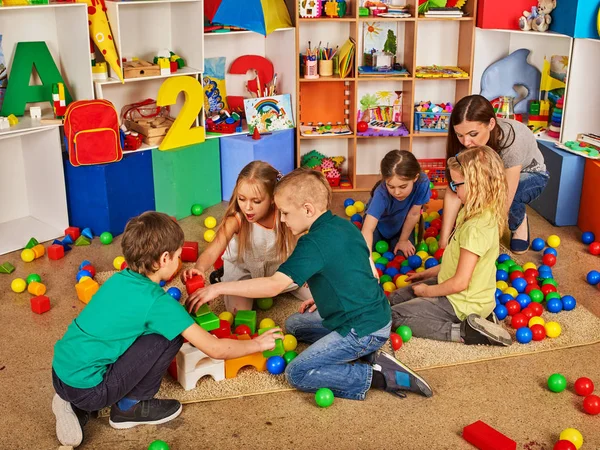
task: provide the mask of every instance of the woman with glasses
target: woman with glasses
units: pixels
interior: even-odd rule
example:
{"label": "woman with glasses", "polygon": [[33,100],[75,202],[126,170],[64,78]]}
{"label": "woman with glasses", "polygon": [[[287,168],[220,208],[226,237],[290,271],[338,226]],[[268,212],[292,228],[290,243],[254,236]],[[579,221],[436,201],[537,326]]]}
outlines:
{"label": "woman with glasses", "polygon": [[[536,139],[532,132],[522,123],[514,120],[497,118],[490,102],[481,95],[473,95],[462,98],[456,105],[451,115],[447,143],[447,158],[453,157],[465,149],[485,145],[497,152],[503,163],[508,185],[508,201],[507,205],[508,225],[511,232],[510,248],[513,253],[520,254],[524,253],[529,249],[530,243],[529,223],[526,213],[526,205],[536,199],[543,191],[549,179],[543,156],[538,147]],[[445,248],[457,217],[461,203],[453,191],[449,190],[444,197],[443,223],[439,242],[440,248]]]}

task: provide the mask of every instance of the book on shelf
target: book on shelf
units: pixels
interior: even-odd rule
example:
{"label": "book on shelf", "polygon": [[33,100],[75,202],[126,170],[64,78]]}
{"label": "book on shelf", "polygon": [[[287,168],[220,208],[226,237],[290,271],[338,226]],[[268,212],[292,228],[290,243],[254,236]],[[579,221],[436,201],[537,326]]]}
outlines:
{"label": "book on shelf", "polygon": [[596,148],[600,148],[600,136],[590,133],[581,133],[583,134],[578,134],[577,139],[579,141],[589,144],[594,147]]}
{"label": "book on shelf", "polygon": [[340,78],[345,78],[351,74],[355,55],[355,51],[356,45],[354,39],[349,38],[342,46],[339,50],[339,72]]}
{"label": "book on shelf", "polygon": [[358,66],[358,72],[359,76],[380,76],[385,77],[383,76],[396,77],[409,77],[410,73],[404,68],[400,69],[378,70],[377,68],[370,66]]}

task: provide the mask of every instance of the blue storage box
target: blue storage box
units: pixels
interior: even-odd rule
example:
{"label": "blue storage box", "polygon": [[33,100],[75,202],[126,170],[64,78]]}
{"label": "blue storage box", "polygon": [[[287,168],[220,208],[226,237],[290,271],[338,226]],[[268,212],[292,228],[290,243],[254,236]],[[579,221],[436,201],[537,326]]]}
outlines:
{"label": "blue storage box", "polygon": [[230,200],[237,178],[242,168],[252,161],[259,160],[269,163],[284,175],[292,171],[295,166],[295,155],[294,151],[295,129],[289,129],[275,132],[262,136],[260,140],[254,140],[251,136],[243,135],[221,137],[221,168],[222,190],[222,199],[228,201]]}
{"label": "blue storage box", "polygon": [[597,22],[598,18],[598,12],[600,5],[600,0],[559,0],[556,7],[551,14],[552,20],[549,30],[577,38],[588,38],[597,39],[599,38]]}
{"label": "blue storage box", "polygon": [[154,189],[151,150],[142,152],[126,153],[121,161],[107,164],[74,167],[69,163],[67,154],[63,153],[67,199],[70,225],[82,228],[89,227],[96,236],[103,232],[108,231],[115,235],[122,233],[128,220],[146,211],[155,209]]}
{"label": "blue storage box", "polygon": [[572,226],[577,225],[577,221],[582,190],[585,162],[585,158],[556,148],[551,141],[538,141],[538,145],[544,157],[546,166],[550,176],[549,182],[539,198],[530,203],[531,207],[555,226]]}

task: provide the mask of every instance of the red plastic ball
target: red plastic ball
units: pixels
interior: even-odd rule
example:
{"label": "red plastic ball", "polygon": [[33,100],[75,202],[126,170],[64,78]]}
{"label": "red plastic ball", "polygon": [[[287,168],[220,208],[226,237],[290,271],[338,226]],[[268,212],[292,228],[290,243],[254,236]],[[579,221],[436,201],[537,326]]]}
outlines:
{"label": "red plastic ball", "polygon": [[402,343],[403,343],[401,336],[394,332],[390,333],[390,339],[393,350],[396,351],[402,347]]}
{"label": "red plastic ball", "polygon": [[577,450],[577,448],[572,442],[565,440],[560,440],[554,445],[553,450]]}
{"label": "red plastic ball", "polygon": [[594,384],[592,380],[586,377],[581,377],[576,380],[574,385],[575,391],[579,396],[587,396],[593,393],[594,389]]}
{"label": "red plastic ball", "polygon": [[433,191],[432,189],[431,195],[431,199],[435,200],[438,199],[439,195],[438,190],[434,189]]}
{"label": "red plastic ball", "polygon": [[532,318],[535,315],[533,310],[531,308],[527,307],[523,309],[522,308],[521,312],[528,320]]}
{"label": "red plastic ball", "polygon": [[351,222],[360,230],[362,230],[362,223],[357,221],[353,221],[355,222]]}
{"label": "red plastic ball", "polygon": [[120,269],[121,271],[126,269],[128,266],[127,261],[124,261],[121,265]]}
{"label": "red plastic ball", "polygon": [[530,285],[537,285],[537,278],[534,276],[527,276],[526,274],[525,279],[527,282],[528,287]]}
{"label": "red plastic ball", "polygon": [[524,274],[526,278],[531,277],[536,278],[539,276],[539,272],[535,269],[531,268],[525,271]]}
{"label": "red plastic ball", "polygon": [[533,290],[537,289],[538,290],[540,289],[539,285],[535,284],[528,284],[528,285],[525,289],[525,293],[528,294]]}
{"label": "red plastic ball", "polygon": [[392,292],[386,291],[384,289],[384,294],[386,297],[390,297],[389,296],[391,293]]}
{"label": "red plastic ball", "polygon": [[360,132],[366,132],[368,129],[368,123],[365,121],[359,121],[357,124],[357,131]]}
{"label": "red plastic ball", "polygon": [[600,255],[600,242],[594,242],[589,245],[589,250],[592,255]]}
{"label": "red plastic ball", "polygon": [[536,324],[531,327],[530,328],[532,332],[532,339],[535,341],[539,341],[543,340],[546,336],[546,331],[544,326],[540,324]]}
{"label": "red plastic ball", "polygon": [[507,309],[509,315],[512,316],[520,312],[521,308],[520,304],[515,300],[510,300],[504,305]]}
{"label": "red plastic ball", "polygon": [[518,278],[524,278],[524,274],[520,271],[514,271],[510,274],[509,278],[512,282],[513,281]]}
{"label": "red plastic ball", "polygon": [[441,230],[442,224],[442,220],[438,218],[437,219],[433,219],[430,224],[432,226],[430,227],[435,227],[436,229]]}
{"label": "red plastic ball", "polygon": [[519,329],[527,326],[528,324],[528,320],[526,316],[520,313],[517,313],[512,317],[511,322],[511,326],[515,329]]}
{"label": "red plastic ball", "polygon": [[551,284],[546,284],[541,287],[541,290],[544,295],[545,296],[549,294],[551,292],[557,292],[557,291],[556,287]]}
{"label": "red plastic ball", "polygon": [[383,271],[381,269],[377,268],[376,270],[380,278],[383,274]]}
{"label": "red plastic ball", "polygon": [[235,328],[235,334],[240,335],[251,335],[251,329],[246,325],[240,325]]}
{"label": "red plastic ball", "polygon": [[397,278],[401,276],[400,272],[399,274],[395,275],[392,280],[394,283],[396,282]]}
{"label": "red plastic ball", "polygon": [[590,395],[584,398],[583,407],[586,413],[592,415],[596,415],[600,413],[600,397],[596,395]]}
{"label": "red plastic ball", "polygon": [[554,266],[556,263],[556,256],[550,253],[544,255],[542,259],[543,264],[544,264],[550,267]]}
{"label": "red plastic ball", "polygon": [[527,308],[533,311],[534,316],[541,316],[544,311],[544,307],[539,303],[533,302],[529,304]]}
{"label": "red plastic ball", "polygon": [[406,259],[403,255],[396,255],[393,260],[400,264]]}
{"label": "red plastic ball", "polygon": [[435,252],[434,257],[436,259],[439,261],[442,257],[445,249],[444,248],[440,248]]}

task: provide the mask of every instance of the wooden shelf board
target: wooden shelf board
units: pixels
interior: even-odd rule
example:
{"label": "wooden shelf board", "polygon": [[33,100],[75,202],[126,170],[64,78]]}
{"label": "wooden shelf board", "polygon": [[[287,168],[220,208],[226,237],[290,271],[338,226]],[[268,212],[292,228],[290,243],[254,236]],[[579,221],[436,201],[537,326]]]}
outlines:
{"label": "wooden shelf board", "polygon": [[473,21],[476,20],[472,17],[440,17],[431,17],[419,16],[417,21]]}
{"label": "wooden shelf board", "polygon": [[468,77],[417,77],[413,78],[417,81],[431,81],[435,80],[436,81],[443,80],[464,81],[469,81],[471,78],[470,74]]}
{"label": "wooden shelf board", "polygon": [[355,135],[354,134],[332,135],[319,135],[317,134],[313,136],[306,136],[300,135],[300,140],[321,139],[327,140],[330,139],[353,139]]}
{"label": "wooden shelf board", "polygon": [[360,82],[361,81],[412,81],[415,79],[411,76],[407,77],[393,76],[385,76],[381,75],[375,76],[364,76],[360,75],[355,79]]}
{"label": "wooden shelf board", "polygon": [[433,137],[442,137],[446,138],[449,134],[446,132],[426,132],[414,131],[412,135],[414,138]]}
{"label": "wooden shelf board", "polygon": [[334,76],[324,77],[320,76],[319,78],[313,79],[309,79],[302,77],[298,80],[302,83],[307,82],[328,82],[349,81],[353,81],[357,80],[353,77],[350,77],[342,78],[338,75],[332,75]]}
{"label": "wooden shelf board", "polygon": [[298,21],[301,22],[356,22],[356,18],[352,17],[335,18],[321,17],[319,18],[299,18]]}
{"label": "wooden shelf board", "polygon": [[402,136],[367,136],[357,135],[357,138],[360,139],[375,139],[386,138],[384,139],[394,138],[398,139],[399,138],[408,138],[412,135],[410,134]]}
{"label": "wooden shelf board", "polygon": [[[242,34],[260,34],[253,31],[246,30],[242,31],[238,31],[216,32],[204,32],[204,37],[210,36],[210,37],[214,36],[215,37],[220,36],[218,37],[231,36],[236,36]],[[284,28],[277,29],[273,31],[274,33],[279,32],[292,31],[296,29],[293,27],[288,27]],[[138,1],[140,0],[135,0]]]}
{"label": "wooden shelf board", "polygon": [[380,17],[371,16],[367,17],[360,17],[359,20],[361,22],[413,22],[415,21],[415,17],[402,18],[396,18]]}
{"label": "wooden shelf board", "polygon": [[[200,70],[193,68],[187,67],[183,67],[176,72],[168,75],[151,76],[132,78],[125,78],[124,82],[127,83],[137,82],[149,80],[161,79],[165,79],[178,76],[193,75],[198,75],[202,73]],[[121,84],[121,80],[112,77],[107,80],[101,81],[95,81],[95,85],[100,85]]]}

